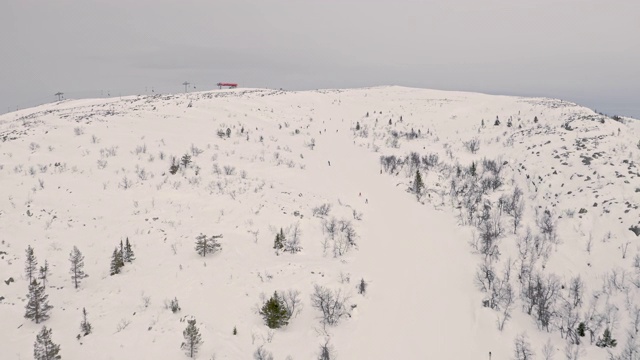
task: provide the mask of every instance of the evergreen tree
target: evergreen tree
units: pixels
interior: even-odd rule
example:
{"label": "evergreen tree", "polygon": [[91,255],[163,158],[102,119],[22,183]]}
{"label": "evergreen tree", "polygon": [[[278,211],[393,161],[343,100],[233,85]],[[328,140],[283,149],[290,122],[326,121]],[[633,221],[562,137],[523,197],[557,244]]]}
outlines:
{"label": "evergreen tree", "polygon": [[617,344],[617,340],[613,339],[610,331],[607,327],[604,332],[602,337],[598,339],[597,343],[596,341],[596,346],[601,347],[615,347]]}
{"label": "evergreen tree", "polygon": [[135,256],[128,238],[127,236],[123,253],[123,261],[131,263],[134,259],[135,261]]}
{"label": "evergreen tree", "polygon": [[260,311],[267,326],[272,329],[279,328],[288,324],[290,316],[282,299],[275,291],[274,294],[263,306]]}
{"label": "evergreen tree", "polygon": [[356,130],[359,131],[361,127],[360,126],[359,122],[357,122],[356,126]]}
{"label": "evergreen tree", "polygon": [[366,292],[367,287],[368,285],[363,278],[362,278],[360,283],[359,283],[357,287],[358,291],[359,294],[363,294],[363,296]]}
{"label": "evergreen tree", "polygon": [[580,337],[584,337],[585,335],[586,327],[584,322],[580,322],[580,323],[577,329],[577,333]]}
{"label": "evergreen tree", "polygon": [[389,119],[389,123],[387,124],[392,125],[392,119]]}
{"label": "evergreen tree", "polygon": [[82,279],[88,276],[84,271],[84,257],[77,247],[74,246],[73,250],[70,254],[70,258],[71,266],[70,271],[72,280],[74,281],[74,285],[76,289],[77,289]]}
{"label": "evergreen tree", "polygon": [[120,270],[124,265],[124,263],[122,257],[122,252],[116,247],[113,252],[110,267],[110,275],[112,275],[119,274],[121,270]]}
{"label": "evergreen tree", "polygon": [[37,261],[34,254],[33,248],[29,245],[26,251],[25,274],[28,279],[29,283],[31,283],[34,279],[36,274],[37,268]]}
{"label": "evergreen tree", "polygon": [[415,193],[418,200],[420,199],[421,192],[424,187],[424,184],[420,174],[420,170],[416,170],[416,175],[413,186],[414,193]]}
{"label": "evergreen tree", "polygon": [[88,322],[87,317],[87,313],[85,308],[84,307],[82,311],[83,317],[80,326],[83,336],[85,336],[91,333],[92,331],[92,325]]}
{"label": "evergreen tree", "polygon": [[184,168],[188,168],[187,167],[191,162],[191,156],[187,153],[186,153],[182,156],[181,161],[181,163]]}
{"label": "evergreen tree", "polygon": [[41,280],[43,287],[47,288],[46,287],[46,283],[48,279],[48,275],[50,274],[49,269],[48,262],[46,259],[43,267],[42,265],[39,269],[39,273],[38,276],[39,280]]}
{"label": "evergreen tree", "polygon": [[188,324],[187,328],[183,331],[183,335],[185,340],[181,346],[189,357],[194,358],[197,353],[199,347],[202,343],[201,334],[200,336],[199,330],[196,326],[196,320],[194,319],[192,320],[188,320]]}
{"label": "evergreen tree", "polygon": [[477,167],[475,162],[472,162],[471,166],[470,167],[469,172],[472,177],[475,177],[477,174]]}
{"label": "evergreen tree", "polygon": [[222,238],[222,235],[216,235],[209,237],[203,234],[196,237],[196,245],[195,249],[197,253],[203,257],[210,253],[214,253],[221,250],[221,245],[217,240],[218,238]]}
{"label": "evergreen tree", "polygon": [[285,239],[286,241],[285,237],[282,227],[279,232],[276,235],[276,237],[274,241],[274,247],[272,248],[276,249],[276,251],[282,250],[284,247]]}
{"label": "evergreen tree", "polygon": [[534,123],[538,123],[538,119],[537,116],[534,116]]}
{"label": "evergreen tree", "polygon": [[201,233],[200,235],[196,237],[196,245],[195,249],[198,254],[204,257],[206,255],[207,251],[207,243],[208,241],[207,236]]}
{"label": "evergreen tree", "polygon": [[29,286],[28,300],[24,317],[34,321],[37,323],[49,319],[49,312],[52,307],[48,302],[48,295],[45,294],[45,288],[34,279]]}
{"label": "evergreen tree", "polygon": [[52,333],[52,329],[47,329],[44,325],[42,329],[39,333],[36,338],[34,345],[34,358],[37,360],[54,360],[61,359],[61,356],[59,354],[60,350],[60,346],[54,343],[53,342],[51,337]]}
{"label": "evergreen tree", "polygon": [[175,313],[181,310],[180,306],[176,296],[172,301],[171,299],[169,306],[172,312]]}
{"label": "evergreen tree", "polygon": [[179,165],[176,161],[175,157],[172,158],[172,163],[169,170],[172,175],[175,175],[179,169]]}

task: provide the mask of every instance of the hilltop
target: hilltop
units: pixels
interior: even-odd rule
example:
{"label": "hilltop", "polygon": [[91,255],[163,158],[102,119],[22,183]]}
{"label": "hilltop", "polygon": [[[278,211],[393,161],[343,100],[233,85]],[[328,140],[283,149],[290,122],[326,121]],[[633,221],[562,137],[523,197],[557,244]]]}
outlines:
{"label": "hilltop", "polygon": [[[542,359],[553,350],[555,358],[592,359],[637,357],[640,322],[640,121],[628,118],[611,118],[570,102],[555,99],[515,97],[394,87],[343,90],[291,91],[240,89],[106,99],[66,100],[0,116],[0,319],[0,348],[10,359],[31,358],[36,337],[43,324],[51,329],[64,359],[187,359],[180,347],[188,320],[195,319],[203,340],[197,359],[250,359],[260,346],[277,359],[317,359],[323,344],[339,359],[438,359],[512,358],[517,337]],[[30,245],[40,266],[50,265],[45,290],[52,307],[49,319],[38,324],[24,317],[29,284],[25,269],[25,251]],[[259,311],[276,290],[296,305],[286,326],[276,330],[267,328]],[[83,253],[87,276],[76,290],[69,274],[69,257],[74,245]],[[319,288],[344,301],[331,319],[312,304]],[[129,239],[136,259],[126,263],[119,274],[111,275],[111,254]],[[217,236],[222,250],[201,257],[194,248],[199,235]],[[79,334],[83,307],[94,330],[89,335]],[[600,347],[606,328],[618,342],[616,347]],[[273,249],[280,230],[287,238],[285,249]],[[170,310],[171,299],[179,300],[179,312]]]}

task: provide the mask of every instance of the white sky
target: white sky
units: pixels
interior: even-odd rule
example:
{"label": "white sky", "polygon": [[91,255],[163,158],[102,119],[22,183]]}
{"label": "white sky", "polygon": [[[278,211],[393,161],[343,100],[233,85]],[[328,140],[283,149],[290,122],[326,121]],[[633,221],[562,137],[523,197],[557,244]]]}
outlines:
{"label": "white sky", "polygon": [[197,90],[212,89],[218,81],[237,81],[241,86],[298,89],[384,85],[400,85],[451,90],[465,90],[501,94],[548,96],[571,100],[606,113],[640,116],[640,0],[634,0],[298,0],[210,0],[206,1],[122,0],[0,0],[0,113],[54,100],[54,92],[61,91],[69,98],[151,93],[151,89],[162,92],[181,92],[185,80],[194,84]]}

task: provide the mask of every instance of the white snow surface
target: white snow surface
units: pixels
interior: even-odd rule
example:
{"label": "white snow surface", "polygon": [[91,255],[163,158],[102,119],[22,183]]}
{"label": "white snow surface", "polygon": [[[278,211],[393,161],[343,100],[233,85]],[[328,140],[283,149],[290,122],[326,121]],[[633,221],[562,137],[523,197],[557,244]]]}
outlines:
{"label": "white snow surface", "polygon": [[[180,347],[187,319],[196,318],[203,340],[197,359],[251,359],[260,344],[278,359],[318,359],[319,345],[328,339],[338,359],[489,359],[512,359],[514,337],[525,332],[538,359],[547,340],[556,351],[554,359],[564,359],[567,349],[578,350],[581,359],[606,359],[609,352],[590,343],[588,334],[579,347],[567,347],[557,320],[548,332],[524,311],[517,277],[510,278],[517,295],[512,317],[501,332],[495,323],[499,311],[481,306],[486,295],[475,284],[476,272],[483,259],[469,244],[479,231],[464,221],[460,204],[450,198],[448,170],[487,158],[504,164],[501,187],[485,196],[494,201],[519,186],[527,203],[523,222],[514,236],[507,215],[496,268],[518,260],[517,238],[529,227],[536,232],[536,210],[550,209],[556,218],[558,242],[540,264],[541,271],[558,276],[565,299],[570,278],[579,274],[585,284],[584,303],[575,310],[583,320],[592,308],[601,314],[613,305],[615,315],[606,320],[619,344],[610,355],[619,356],[628,344],[635,344],[633,314],[640,298],[640,270],[633,258],[640,252],[638,237],[628,228],[640,225],[640,121],[624,118],[618,121],[566,101],[392,87],[294,92],[258,89],[235,89],[184,94],[62,101],[0,116],[0,316],[0,359],[32,359],[34,338],[43,325],[52,328],[63,359],[187,359]],[[25,248],[32,246],[40,266],[47,260],[52,270],[46,288],[52,308],[51,317],[40,325],[24,318],[28,283],[24,272]],[[427,189],[419,202],[409,190],[414,175],[404,167],[392,174],[382,171],[380,155],[406,156],[410,152],[439,154],[441,167],[421,172]],[[256,310],[274,291],[291,290],[301,292],[303,310],[281,329],[269,330]],[[322,219],[311,210],[325,202],[333,205],[327,218],[350,220],[357,232],[356,247],[337,257],[331,246],[325,252]],[[350,314],[334,326],[323,326],[309,299],[316,284],[347,293]],[[302,252],[276,254],[272,244],[277,230],[300,224]],[[116,276],[108,275],[112,249],[127,237],[131,241],[137,259]],[[75,245],[84,254],[87,277],[75,290],[69,274],[69,254]],[[222,234],[222,251],[202,258],[194,250],[195,236]],[[170,175],[171,156],[178,159],[191,153],[193,164]],[[77,340],[83,306],[94,332]],[[481,147],[475,155],[466,150],[463,142],[477,137]],[[177,296],[182,310],[174,314],[163,303]],[[366,294],[359,294],[355,287],[362,278],[369,284]],[[402,136],[412,130],[420,134],[416,140]]]}

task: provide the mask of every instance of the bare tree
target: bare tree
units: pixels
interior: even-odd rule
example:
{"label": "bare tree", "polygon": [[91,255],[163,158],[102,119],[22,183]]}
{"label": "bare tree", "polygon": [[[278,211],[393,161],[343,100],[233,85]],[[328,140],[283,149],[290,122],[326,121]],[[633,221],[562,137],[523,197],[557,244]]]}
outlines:
{"label": "bare tree", "polygon": [[502,332],[506,323],[511,317],[511,313],[513,309],[515,297],[512,286],[510,282],[511,260],[507,261],[502,275],[502,279],[498,282],[499,286],[494,287],[494,291],[498,300],[498,308],[501,312],[498,316],[498,329]]}
{"label": "bare tree", "polygon": [[558,279],[553,274],[546,277],[538,275],[536,277],[535,289],[533,293],[535,297],[535,302],[537,306],[537,316],[540,327],[549,331],[549,327],[552,318],[555,314],[555,303],[557,299],[560,286]]}
{"label": "bare tree", "polygon": [[579,328],[579,315],[572,303],[570,299],[562,302],[557,313],[557,316],[559,320],[558,326],[562,336],[570,343],[579,345],[581,335],[584,335]]}
{"label": "bare tree", "polygon": [[302,310],[302,300],[300,297],[300,291],[296,290],[290,290],[286,291],[281,291],[282,296],[281,298],[285,308],[289,317],[296,317]]}
{"label": "bare tree", "polygon": [[335,237],[337,230],[337,221],[334,216],[329,220],[323,219],[322,221],[323,231],[324,233],[329,235],[332,240],[336,238]]}
{"label": "bare tree", "polygon": [[578,345],[567,343],[565,347],[565,356],[567,360],[579,360],[582,354],[583,355],[584,353],[584,349],[583,349]]}
{"label": "bare tree", "polygon": [[356,246],[355,240],[357,235],[351,221],[343,219],[337,222],[337,231],[333,230],[334,234],[338,232],[338,236],[333,236],[332,239],[334,240],[333,245],[334,257],[342,256],[349,251],[352,247]]}
{"label": "bare tree", "polygon": [[514,352],[514,360],[532,360],[534,357],[534,353],[528,340],[526,334],[521,334],[516,337],[514,343],[515,347]]}
{"label": "bare tree", "polygon": [[555,349],[551,341],[551,339],[548,339],[542,349],[542,353],[544,360],[553,360],[555,353]]}
{"label": "bare tree", "polygon": [[582,299],[584,291],[584,284],[579,274],[578,276],[571,279],[569,288],[570,296],[572,303],[574,307],[579,307],[582,303]]}
{"label": "bare tree", "polygon": [[273,354],[265,349],[264,345],[260,345],[256,350],[253,355],[254,360],[273,360]]}
{"label": "bare tree", "polygon": [[524,201],[521,200],[521,201],[514,205],[514,207],[511,214],[512,218],[513,228],[514,235],[516,233],[518,228],[520,225],[524,211]]}
{"label": "bare tree", "polygon": [[622,258],[623,259],[627,258],[626,257],[627,250],[630,243],[631,242],[627,242],[623,244],[621,244]]}
{"label": "bare tree", "polygon": [[293,254],[298,252],[302,250],[301,243],[301,238],[302,232],[300,226],[298,222],[288,227],[286,231],[287,235],[284,242],[284,251],[289,252]]}
{"label": "bare tree", "polygon": [[631,313],[632,315],[632,319],[634,327],[635,334],[639,334],[638,333],[640,326],[640,307],[637,306],[639,305],[634,305],[633,309]]}
{"label": "bare tree", "polygon": [[545,209],[541,215],[537,217],[537,224],[540,230],[544,237],[550,240],[555,241],[555,232],[556,226],[555,222],[554,217],[550,210]]}
{"label": "bare tree", "polygon": [[323,217],[328,215],[331,209],[331,204],[327,203],[318,206],[312,209],[312,212],[313,216],[319,217]]}
{"label": "bare tree", "polygon": [[342,317],[349,315],[346,304],[348,297],[342,294],[340,290],[333,291],[323,286],[318,285],[314,285],[314,292],[311,296],[311,302],[313,307],[321,311],[322,315],[321,320],[322,324],[336,325]]}
{"label": "bare tree", "polygon": [[627,335],[627,340],[624,348],[616,359],[617,360],[637,360],[640,354],[639,352],[640,348],[637,342],[637,338],[633,332],[629,332]]}
{"label": "bare tree", "polygon": [[[491,262],[486,259],[482,264],[481,264],[476,272],[476,277],[475,282],[478,288],[482,291],[490,294],[493,288],[493,284],[496,278],[495,271]],[[484,306],[493,308],[492,304],[489,300],[485,300]]]}
{"label": "bare tree", "polygon": [[326,337],[324,342],[320,346],[318,360],[331,360],[336,358],[335,355],[335,351],[332,345],[329,344],[329,337]]}
{"label": "bare tree", "polygon": [[605,319],[603,315],[597,311],[598,304],[600,297],[592,297],[589,308],[585,316],[586,322],[585,320],[587,330],[589,331],[590,337],[590,344],[594,343],[596,339],[596,335],[604,325]]}
{"label": "bare tree", "polygon": [[480,142],[479,138],[473,138],[473,139],[466,141],[463,143],[466,149],[473,154],[477,153],[480,147]]}
{"label": "bare tree", "polygon": [[498,243],[499,238],[503,235],[503,230],[499,215],[491,210],[491,203],[486,203],[480,217],[478,226],[480,233],[480,245],[479,249],[480,253],[493,260],[497,260],[500,254]]}

